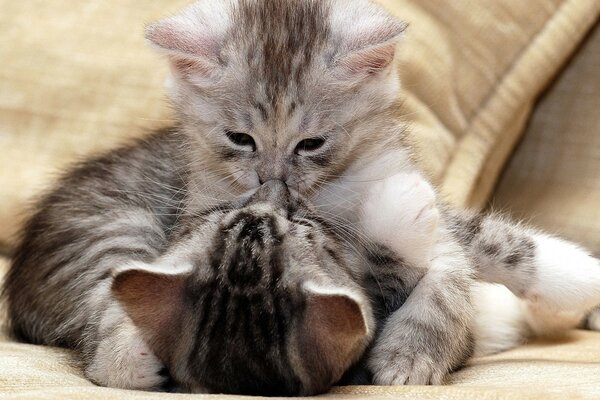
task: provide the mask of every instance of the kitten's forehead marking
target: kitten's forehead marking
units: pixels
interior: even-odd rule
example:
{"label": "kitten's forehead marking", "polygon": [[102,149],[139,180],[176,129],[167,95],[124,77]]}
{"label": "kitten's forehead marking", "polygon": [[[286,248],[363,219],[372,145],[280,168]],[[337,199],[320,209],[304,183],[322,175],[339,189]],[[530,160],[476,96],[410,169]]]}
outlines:
{"label": "kitten's forehead marking", "polygon": [[255,101],[253,105],[256,110],[258,111],[259,115],[262,119],[263,122],[267,121],[269,117],[269,113],[266,106],[261,102],[259,101]]}
{"label": "kitten's forehead marking", "polygon": [[[241,0],[234,12],[234,37],[247,45],[249,54],[261,53],[262,57],[251,57],[250,67],[258,80],[264,82],[265,95],[274,111],[280,103],[279,95],[291,87],[301,87],[305,74],[309,69],[315,55],[320,53],[330,35],[329,22],[329,2],[312,0],[298,1],[291,0],[267,1]],[[257,102],[261,116],[265,117],[267,108]]]}

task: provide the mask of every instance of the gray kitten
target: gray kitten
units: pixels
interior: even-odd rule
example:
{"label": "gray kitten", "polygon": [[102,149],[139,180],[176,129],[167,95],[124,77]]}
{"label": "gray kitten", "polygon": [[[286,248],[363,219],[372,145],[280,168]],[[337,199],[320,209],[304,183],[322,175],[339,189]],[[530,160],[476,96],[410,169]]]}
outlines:
{"label": "gray kitten", "polygon": [[[406,26],[367,0],[229,0],[197,2],[177,15],[149,26],[146,37],[166,54],[172,67],[171,94],[181,124],[175,129],[83,165],[61,181],[58,188],[40,202],[38,212],[27,225],[7,282],[14,331],[30,341],[78,347],[89,324],[89,315],[75,312],[80,309],[91,311],[111,333],[90,352],[86,373],[92,380],[110,386],[144,388],[156,386],[163,380],[153,372],[161,362],[144,350],[126,355],[146,353],[146,361],[125,362],[111,343],[121,339],[143,347],[137,333],[122,326],[106,312],[106,290],[110,286],[112,270],[135,261],[150,262],[168,250],[179,221],[227,202],[233,202],[271,179],[279,179],[308,199],[320,216],[329,220],[344,240],[362,245],[373,243],[386,247],[417,272],[426,271],[404,305],[393,312],[372,348],[368,363],[377,384],[440,383],[447,372],[460,364],[471,346],[474,309],[469,291],[473,282],[472,258],[489,280],[508,284],[513,273],[530,281],[512,289],[522,298],[546,300],[544,293],[562,293],[548,302],[561,309],[578,310],[598,301],[597,261],[573,245],[525,230],[533,244],[512,257],[513,247],[502,247],[503,242],[515,244],[515,235],[502,236],[486,218],[467,225],[467,235],[452,235],[458,229],[451,216],[437,211],[435,194],[415,168],[403,136],[404,128],[397,117],[399,84],[394,68],[395,48]],[[548,273],[533,273],[533,268],[516,268],[521,262],[506,262],[516,257],[517,261],[538,260]],[[471,256],[463,248],[469,237],[486,250]],[[51,294],[52,302],[44,300],[40,293]],[[577,275],[567,268],[577,263]]]}
{"label": "gray kitten", "polygon": [[[362,354],[376,330],[370,298],[401,305],[394,298],[408,291],[382,290],[377,281],[395,273],[400,264],[389,255],[362,250],[339,238],[333,227],[299,199],[293,200],[283,182],[269,181],[256,192],[211,209],[193,212],[179,208],[188,190],[181,179],[187,173],[177,155],[181,143],[172,131],[164,131],[136,144],[83,164],[64,177],[59,186],[41,200],[37,214],[28,222],[4,285],[12,331],[20,338],[29,342],[75,348],[81,355],[87,377],[99,384],[121,388],[158,389],[168,381],[164,366],[184,390],[255,394],[308,394],[326,391]],[[404,279],[414,286],[420,277],[411,268]],[[389,279],[383,286],[397,285],[397,279]],[[364,265],[369,259],[378,261],[368,268]]]}

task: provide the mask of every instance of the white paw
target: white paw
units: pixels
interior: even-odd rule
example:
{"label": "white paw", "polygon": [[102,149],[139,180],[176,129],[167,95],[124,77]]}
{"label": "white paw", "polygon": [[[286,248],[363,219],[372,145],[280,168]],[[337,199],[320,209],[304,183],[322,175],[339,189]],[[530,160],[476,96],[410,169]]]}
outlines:
{"label": "white paw", "polygon": [[94,382],[102,386],[125,389],[144,390],[151,390],[159,388],[167,381],[167,377],[160,373],[164,367],[162,363],[153,353],[145,342],[139,336],[137,332],[129,332],[133,330],[121,328],[115,335],[105,339],[99,345],[92,361],[87,367],[85,371],[87,377]]}
{"label": "white paw", "polygon": [[587,325],[588,329],[595,331],[600,331],[600,308],[595,308],[597,309],[592,310],[588,316],[587,319]]}
{"label": "white paw", "polygon": [[536,265],[535,278],[524,295],[528,300],[545,304],[554,309],[564,311],[579,311],[586,312],[600,305],[600,260],[589,255],[587,251],[572,243],[564,240],[541,234],[534,236],[535,243]]}
{"label": "white paw", "polygon": [[362,210],[361,221],[366,234],[376,242],[387,246],[409,262],[419,265],[428,263],[431,249],[436,239],[436,233],[440,216],[436,204],[436,195],[434,190],[426,180],[417,173],[401,173],[374,183],[368,190]]}

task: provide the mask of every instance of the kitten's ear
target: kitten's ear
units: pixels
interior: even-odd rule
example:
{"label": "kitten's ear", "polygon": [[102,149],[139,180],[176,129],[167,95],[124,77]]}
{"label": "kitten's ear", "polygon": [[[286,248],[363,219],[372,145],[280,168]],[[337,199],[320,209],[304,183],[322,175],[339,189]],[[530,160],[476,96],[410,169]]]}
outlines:
{"label": "kitten's ear", "polygon": [[401,21],[394,18],[381,10],[376,10],[366,16],[357,16],[357,23],[352,25],[352,29],[348,31],[345,40],[345,52],[335,61],[334,72],[340,79],[359,79],[374,75],[387,69],[393,62],[396,52],[396,48],[408,25]]}
{"label": "kitten's ear", "polygon": [[304,285],[306,300],[300,346],[300,351],[303,355],[306,370],[311,370],[310,374],[315,379],[324,379],[324,385],[331,379],[335,380],[339,379],[345,370],[356,361],[367,345],[372,335],[372,318],[367,302],[360,294],[354,293],[349,289],[331,286],[324,286],[309,282]]}
{"label": "kitten's ear", "polygon": [[173,331],[177,329],[177,321],[184,311],[186,306],[185,299],[185,287],[189,271],[166,272],[139,266],[120,271],[115,274],[112,285],[112,293],[135,324],[149,341],[154,350],[155,345],[160,347],[160,342]]}
{"label": "kitten's ear", "polygon": [[176,15],[158,21],[146,27],[145,36],[151,43],[169,56],[173,70],[181,76],[186,77],[195,74],[205,77],[212,77],[219,71],[218,56],[223,41],[225,25],[223,7],[218,7],[212,2],[200,2],[189,6]]}

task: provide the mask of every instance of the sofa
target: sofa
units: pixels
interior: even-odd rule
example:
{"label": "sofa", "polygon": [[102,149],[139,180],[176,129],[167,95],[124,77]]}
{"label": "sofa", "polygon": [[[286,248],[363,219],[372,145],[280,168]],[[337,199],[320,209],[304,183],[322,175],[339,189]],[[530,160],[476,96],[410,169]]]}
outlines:
{"label": "sofa", "polygon": [[[377,0],[410,25],[399,52],[403,102],[397,116],[406,122],[420,162],[446,201],[458,207],[502,210],[510,215],[583,244],[600,257],[600,1],[596,0]],[[121,0],[117,1],[33,0],[0,0],[0,209],[0,275],[8,268],[10,255],[32,199],[51,186],[62,170],[74,161],[114,147],[171,122],[173,117],[162,87],[166,74],[166,63],[143,43],[142,26],[177,9],[189,1]],[[425,387],[340,387],[321,397],[339,399],[435,398],[452,399],[529,399],[600,398],[600,333],[578,330],[556,339],[528,343],[511,351],[471,360],[467,366],[451,375],[447,386]],[[97,387],[85,379],[74,355],[69,350],[18,343],[6,333],[4,315],[0,312],[0,399],[63,399],[74,398],[123,399],[183,398],[232,399],[236,396],[144,393]]]}

